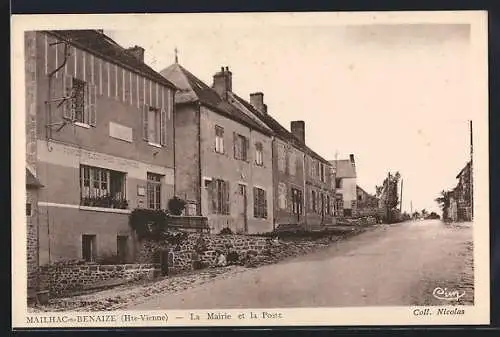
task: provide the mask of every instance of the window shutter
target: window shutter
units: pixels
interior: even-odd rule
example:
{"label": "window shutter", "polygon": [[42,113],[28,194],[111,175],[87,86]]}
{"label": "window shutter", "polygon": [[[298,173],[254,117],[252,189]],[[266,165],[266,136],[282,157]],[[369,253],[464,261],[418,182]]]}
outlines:
{"label": "window shutter", "polygon": [[238,143],[237,145],[238,140],[237,136],[235,132],[233,132],[233,147],[234,157],[235,159],[239,159],[238,156],[237,151],[238,153]]}
{"label": "window shutter", "polygon": [[148,139],[148,110],[149,110],[147,105],[143,105],[142,112],[142,120],[143,132],[142,130],[143,135],[143,139],[147,141]]}
{"label": "window shutter", "polygon": [[267,195],[266,191],[263,190],[262,192],[263,196],[262,200],[263,204],[263,217],[266,218],[267,218]]}
{"label": "window shutter", "polygon": [[244,147],[245,145],[245,151],[244,160],[248,160],[248,158],[250,150],[250,143],[249,139],[245,137],[245,142]]}
{"label": "window shutter", "polygon": [[68,98],[63,102],[62,106],[63,110],[63,118],[66,119],[73,121],[75,117],[75,114],[73,100],[73,77],[65,74],[63,78],[63,88],[62,97]]}
{"label": "window shutter", "polygon": [[215,188],[216,182],[217,181],[213,180],[208,184],[208,190],[207,188],[208,194],[208,199],[210,200],[211,206],[211,212],[214,213],[216,212],[216,197]]}
{"label": "window shutter", "polygon": [[90,83],[86,86],[88,87],[87,92],[88,90],[88,106],[87,110],[88,110],[89,125],[94,126],[96,126],[96,86]]}
{"label": "window shutter", "polygon": [[258,217],[258,192],[257,188],[254,187],[253,189],[254,209],[254,217]]}
{"label": "window shutter", "polygon": [[167,130],[166,125],[166,118],[167,120],[166,110],[162,108],[161,111],[160,119],[161,121],[161,129],[160,144],[162,145],[166,145],[166,134]]}
{"label": "window shutter", "polygon": [[224,183],[224,212],[225,214],[229,214],[230,212],[230,188],[229,183],[230,182],[226,181]]}

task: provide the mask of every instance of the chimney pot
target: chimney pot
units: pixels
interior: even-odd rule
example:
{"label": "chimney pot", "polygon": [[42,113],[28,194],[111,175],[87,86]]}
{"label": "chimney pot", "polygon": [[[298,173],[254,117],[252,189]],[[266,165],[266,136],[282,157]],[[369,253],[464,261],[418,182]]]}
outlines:
{"label": "chimney pot", "polygon": [[349,158],[350,156],[350,161],[352,165],[356,165],[355,164],[354,154],[350,154]]}
{"label": "chimney pot", "polygon": [[227,66],[225,72],[224,67],[221,67],[221,71],[217,73],[213,76],[213,83],[212,87],[218,94],[221,98],[226,99],[227,99],[227,93],[232,91],[232,73],[230,72],[229,71]]}
{"label": "chimney pot", "polygon": [[300,141],[305,144],[305,122],[303,121],[292,121],[291,124],[291,133]]}

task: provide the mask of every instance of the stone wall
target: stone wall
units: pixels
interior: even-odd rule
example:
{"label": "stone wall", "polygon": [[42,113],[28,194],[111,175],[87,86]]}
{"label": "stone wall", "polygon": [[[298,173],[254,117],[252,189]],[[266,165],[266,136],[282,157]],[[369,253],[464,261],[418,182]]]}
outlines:
{"label": "stone wall", "polygon": [[145,241],[141,242],[137,263],[160,263],[161,250],[166,250],[168,257],[169,275],[198,268],[195,264],[201,264],[201,267],[211,267],[216,265],[218,256],[220,252],[229,257],[228,253],[232,252],[238,259],[233,263],[251,266],[256,264],[273,263],[287,257],[300,255],[310,252],[319,247],[323,247],[331,241],[340,238],[335,235],[326,235],[322,239],[298,238],[289,241],[279,240],[258,236],[232,235],[210,235],[190,233],[180,244],[169,244],[165,242]]}
{"label": "stone wall", "polygon": [[132,281],[153,279],[157,275],[157,270],[153,264],[134,264],[112,265],[103,265],[81,262],[67,262],[48,265],[40,267],[40,288],[49,291],[51,297],[59,297],[89,290],[128,282]]}
{"label": "stone wall", "polygon": [[38,212],[37,207],[37,190],[27,188],[26,203],[27,239],[27,290],[28,298],[34,297],[38,284],[37,274],[39,261],[38,260],[38,229],[37,216]]}
{"label": "stone wall", "polygon": [[206,266],[215,266],[219,252],[226,253],[230,251],[235,251],[239,256],[254,255],[259,255],[266,248],[268,239],[261,237],[238,235],[208,235],[196,233],[190,233],[178,244],[170,244],[166,242],[158,242],[146,240],[142,242],[137,259],[137,263],[159,263],[160,259],[161,251],[168,250],[169,268],[169,273],[175,273],[193,269],[194,261],[200,261]]}

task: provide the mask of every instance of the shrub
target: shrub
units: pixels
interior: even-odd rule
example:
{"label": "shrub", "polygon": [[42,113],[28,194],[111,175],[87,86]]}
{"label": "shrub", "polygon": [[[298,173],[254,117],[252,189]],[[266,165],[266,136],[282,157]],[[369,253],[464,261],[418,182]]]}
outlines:
{"label": "shrub", "polygon": [[219,234],[222,235],[229,235],[233,234],[232,230],[228,227],[226,227],[222,229]]}
{"label": "shrub", "polygon": [[181,199],[176,196],[173,197],[173,198],[169,200],[168,204],[168,208],[171,214],[179,216],[182,215],[186,205],[187,204],[185,200]]}

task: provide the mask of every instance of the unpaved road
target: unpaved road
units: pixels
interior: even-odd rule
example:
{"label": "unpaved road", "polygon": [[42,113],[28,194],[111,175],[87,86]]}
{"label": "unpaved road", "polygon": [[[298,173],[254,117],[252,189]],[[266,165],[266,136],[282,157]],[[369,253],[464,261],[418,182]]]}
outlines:
{"label": "unpaved road", "polygon": [[437,220],[427,220],[390,225],[379,225],[355,237],[337,243],[321,251],[277,264],[261,267],[171,294],[159,294],[144,302],[131,305],[123,309],[134,310],[187,309],[207,309],[313,307],[372,306],[426,305],[452,304],[435,298],[432,293],[436,287],[461,290],[466,292],[460,303],[469,305],[473,301],[471,248],[472,236],[472,224],[447,225]]}

